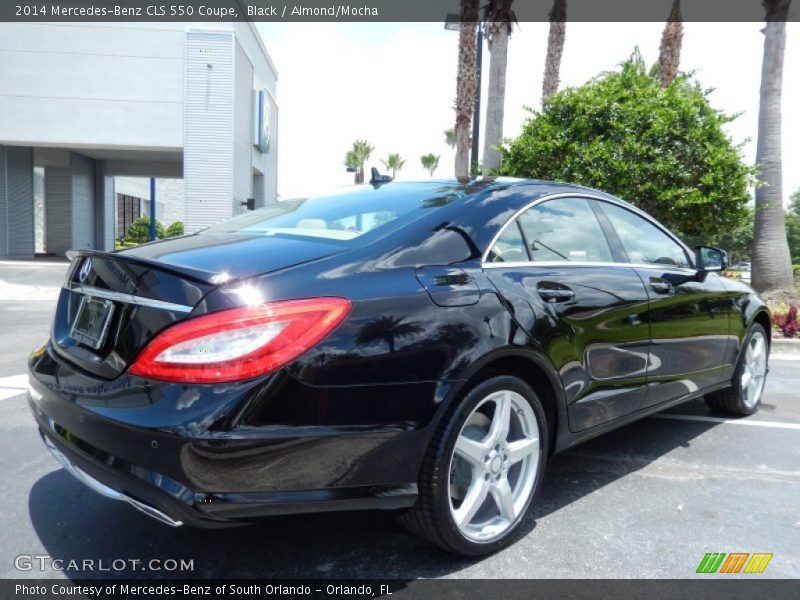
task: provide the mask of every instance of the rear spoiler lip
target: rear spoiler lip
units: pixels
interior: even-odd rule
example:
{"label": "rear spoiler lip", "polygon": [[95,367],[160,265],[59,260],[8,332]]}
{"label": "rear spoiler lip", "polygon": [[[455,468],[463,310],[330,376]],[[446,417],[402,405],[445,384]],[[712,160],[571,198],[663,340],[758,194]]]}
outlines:
{"label": "rear spoiler lip", "polygon": [[181,266],[168,263],[151,260],[132,255],[88,249],[71,249],[66,252],[66,255],[71,261],[79,257],[95,257],[124,262],[129,262],[143,266],[152,268],[171,273],[171,274],[192,279],[196,282],[208,285],[215,285],[211,280],[217,273],[210,271]]}

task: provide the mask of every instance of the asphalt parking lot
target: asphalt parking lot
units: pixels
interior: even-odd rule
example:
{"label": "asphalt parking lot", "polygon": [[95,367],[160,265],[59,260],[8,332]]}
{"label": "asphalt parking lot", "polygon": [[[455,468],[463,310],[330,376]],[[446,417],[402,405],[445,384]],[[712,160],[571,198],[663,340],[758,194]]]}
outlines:
{"label": "asphalt parking lot", "polygon": [[468,560],[447,555],[404,532],[391,516],[382,514],[338,514],[273,518],[258,526],[216,531],[166,528],[122,504],[96,495],[62,470],[41,443],[24,397],[26,356],[47,334],[55,292],[63,279],[65,265],[0,263],[0,392],[2,449],[0,462],[0,578],[121,576],[155,577],[169,574],[135,570],[107,573],[16,570],[15,556],[41,554],[68,561],[128,559],[194,559],[194,571],[173,573],[179,577],[484,578],[690,578],[706,552],[766,552],[775,554],[763,577],[800,578],[800,355],[773,357],[762,411],[750,418],[732,421],[713,414],[698,400],[628,426],[559,455],[550,462],[532,526],[520,542],[489,558]]}

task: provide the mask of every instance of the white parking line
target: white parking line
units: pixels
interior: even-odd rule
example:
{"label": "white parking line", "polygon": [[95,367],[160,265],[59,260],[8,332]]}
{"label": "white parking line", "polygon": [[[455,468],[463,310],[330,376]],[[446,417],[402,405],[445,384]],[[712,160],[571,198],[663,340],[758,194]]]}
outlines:
{"label": "white parking line", "polygon": [[665,413],[653,415],[654,418],[695,421],[730,424],[783,429],[800,430],[800,423],[790,423],[741,419],[729,419],[716,417],[695,415],[689,415]]}
{"label": "white parking line", "polygon": [[0,377],[0,400],[2,400],[16,396],[23,393],[27,390],[28,380],[28,376],[24,374],[12,376]]}

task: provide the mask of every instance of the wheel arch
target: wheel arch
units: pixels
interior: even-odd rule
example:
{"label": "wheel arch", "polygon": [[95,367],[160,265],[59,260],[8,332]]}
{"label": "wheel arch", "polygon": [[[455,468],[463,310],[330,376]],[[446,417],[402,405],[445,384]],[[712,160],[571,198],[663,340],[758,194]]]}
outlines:
{"label": "wheel arch", "polygon": [[736,359],[734,365],[738,365],[742,354],[745,350],[745,340],[753,324],[759,324],[764,328],[767,338],[767,342],[770,347],[772,341],[771,337],[772,331],[771,318],[769,310],[762,304],[745,320],[746,326],[743,331],[741,339],[739,339],[739,346],[736,355]]}
{"label": "wheel arch", "polygon": [[538,395],[545,411],[549,436],[549,454],[553,454],[557,446],[556,439],[562,425],[566,425],[566,402],[560,379],[555,369],[546,357],[530,350],[519,348],[507,348],[490,353],[471,365],[458,385],[451,390],[446,402],[445,413],[450,405],[461,398],[466,390],[470,389],[475,383],[494,374],[508,374],[518,377],[527,383]]}
{"label": "wheel arch", "polygon": [[766,333],[768,343],[771,344],[771,340],[772,328],[770,314],[766,308],[763,308],[756,312],[748,325],[748,331],[753,323],[758,323],[763,327]]}

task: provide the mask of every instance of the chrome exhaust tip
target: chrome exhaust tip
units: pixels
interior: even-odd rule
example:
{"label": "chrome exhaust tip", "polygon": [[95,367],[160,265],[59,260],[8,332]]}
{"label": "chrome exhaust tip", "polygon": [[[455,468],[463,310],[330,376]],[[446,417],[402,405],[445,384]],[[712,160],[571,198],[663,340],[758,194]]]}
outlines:
{"label": "chrome exhaust tip", "polygon": [[174,519],[160,510],[148,504],[131,497],[104,484],[91,476],[70,461],[55,445],[47,436],[43,435],[44,443],[61,466],[70,473],[79,481],[99,494],[111,499],[124,501],[137,510],[158,521],[173,527],[184,525],[182,521]]}

